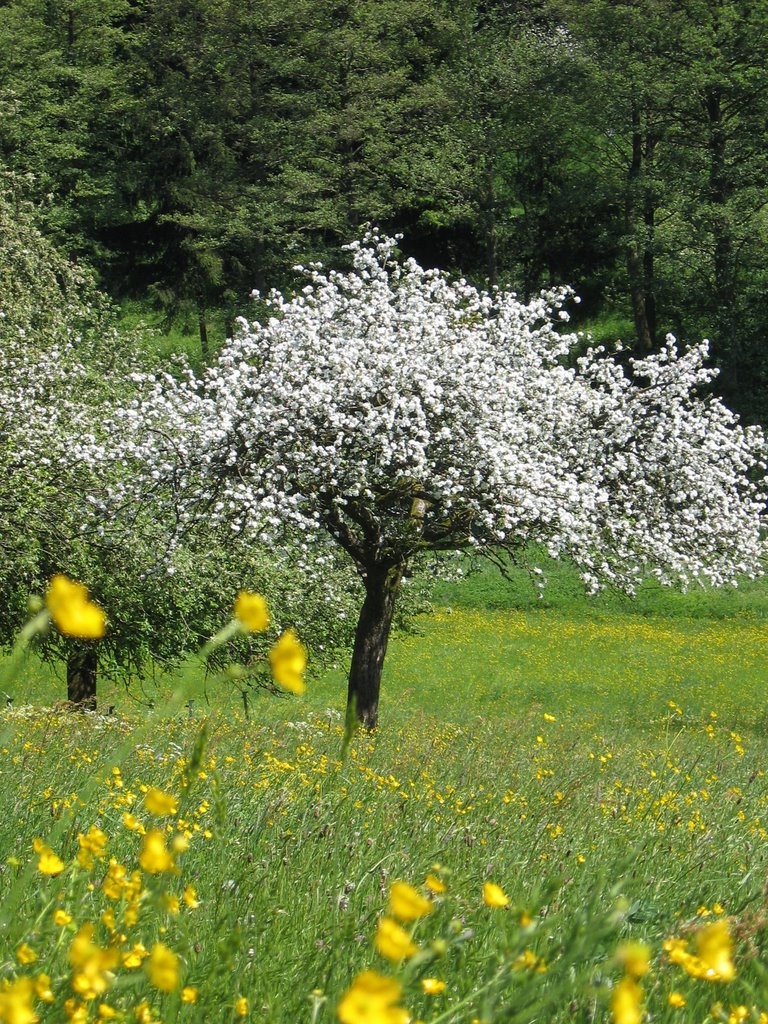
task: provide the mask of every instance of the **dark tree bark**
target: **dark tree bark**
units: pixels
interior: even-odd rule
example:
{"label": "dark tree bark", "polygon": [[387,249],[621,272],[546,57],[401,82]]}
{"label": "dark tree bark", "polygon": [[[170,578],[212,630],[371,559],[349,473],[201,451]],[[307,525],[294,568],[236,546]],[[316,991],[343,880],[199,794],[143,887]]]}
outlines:
{"label": "dark tree bark", "polygon": [[355,715],[358,721],[368,730],[374,729],[377,723],[379,694],[382,669],[388,643],[397,595],[405,568],[405,563],[367,566],[364,582],[366,594],[357,625],[349,677],[347,713],[348,719]]}
{"label": "dark tree bark", "polygon": [[[646,186],[642,181],[644,172],[653,155],[653,143],[643,134],[639,109],[632,110],[632,156],[629,169],[625,208],[625,228],[628,238],[626,252],[630,297],[640,352],[651,352],[655,344],[655,298],[653,290],[653,257],[654,207]],[[642,223],[643,244],[640,251],[637,238],[638,222]],[[638,217],[638,207],[643,213]],[[639,192],[644,193],[640,202]]]}
{"label": "dark tree bark", "polygon": [[210,351],[207,326],[206,311],[204,307],[198,306],[198,324],[202,358],[206,361],[209,359]]}
{"label": "dark tree bark", "polygon": [[97,655],[95,649],[87,648],[72,653],[67,659],[67,699],[82,709],[96,710]]}

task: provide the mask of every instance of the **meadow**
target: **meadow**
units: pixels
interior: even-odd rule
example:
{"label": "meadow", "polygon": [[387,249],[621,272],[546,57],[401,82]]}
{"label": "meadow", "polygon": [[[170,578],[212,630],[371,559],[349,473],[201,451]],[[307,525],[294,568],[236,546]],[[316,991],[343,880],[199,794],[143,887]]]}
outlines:
{"label": "meadow", "polygon": [[521,573],[506,582],[492,570],[436,588],[434,611],[390,643],[382,690],[381,729],[356,736],[343,748],[344,665],[313,677],[304,698],[254,695],[246,721],[238,695],[224,677],[206,681],[194,663],[141,689],[115,681],[99,697],[113,714],[68,714],[55,704],[62,684],[32,659],[4,688],[13,696],[0,725],[0,914],[3,950],[0,1021],[71,1020],[330,1022],[365,1024],[519,1021],[768,1021],[768,971],[762,957],[768,919],[765,678],[768,588],[758,583],[728,593],[677,595],[648,585],[632,603],[613,595],[587,600],[569,573],[551,568],[543,598]]}

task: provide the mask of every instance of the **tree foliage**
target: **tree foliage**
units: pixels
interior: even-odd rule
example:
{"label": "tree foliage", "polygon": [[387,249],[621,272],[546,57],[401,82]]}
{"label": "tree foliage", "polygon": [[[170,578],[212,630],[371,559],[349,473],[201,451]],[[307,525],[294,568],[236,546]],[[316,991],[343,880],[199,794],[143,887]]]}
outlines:
{"label": "tree foliage", "polygon": [[765,494],[751,473],[764,471],[764,440],[758,428],[744,429],[718,400],[701,396],[713,374],[704,368],[706,343],[680,354],[671,336],[660,353],[623,365],[594,348],[567,362],[579,338],[558,332],[568,291],[545,292],[525,305],[510,291],[485,292],[396,256],[395,241],[373,232],[349,247],[354,269],[348,273],[311,269],[307,286],[291,300],[274,291],[268,299],[272,314],[265,324],[246,323],[203,377],[147,377],[142,401],[117,410],[113,430],[122,440],[117,457],[135,469],[110,499],[123,504],[136,486],[161,494],[168,512],[185,529],[201,519],[274,543],[289,529],[307,540],[331,540],[349,555],[365,587],[349,678],[349,702],[366,726],[376,725],[380,675],[399,586],[414,558],[428,551],[521,549],[533,541],[544,545],[551,556],[573,558],[591,588],[606,582],[631,590],[649,572],[665,583],[726,582],[760,569]]}

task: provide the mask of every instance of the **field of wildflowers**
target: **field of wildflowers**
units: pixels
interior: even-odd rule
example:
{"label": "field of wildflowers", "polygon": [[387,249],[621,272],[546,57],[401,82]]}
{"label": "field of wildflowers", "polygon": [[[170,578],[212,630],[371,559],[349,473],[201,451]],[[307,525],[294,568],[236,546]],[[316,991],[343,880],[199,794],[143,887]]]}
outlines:
{"label": "field of wildflowers", "polygon": [[[518,1021],[768,1022],[768,970],[763,953],[768,925],[766,748],[764,622],[758,608],[718,617],[716,604],[698,614],[570,605],[527,609],[463,607],[458,585],[452,603],[422,621],[419,634],[395,640],[385,672],[386,714],[378,733],[353,736],[343,754],[341,671],[312,680],[304,696],[259,700],[246,721],[231,688],[208,686],[209,705],[182,675],[156,694],[155,709],[136,704],[116,686],[113,715],[63,712],[52,681],[30,660],[2,682],[14,698],[0,720],[0,923],[2,927],[0,1021],[239,1021],[376,1024]],[[275,677],[293,692],[301,690],[301,652],[290,634],[272,660]],[[267,612],[252,595],[242,595],[229,630],[262,627]],[[68,612],[92,630],[98,626],[83,594]],[[35,705],[23,698],[34,675]]]}

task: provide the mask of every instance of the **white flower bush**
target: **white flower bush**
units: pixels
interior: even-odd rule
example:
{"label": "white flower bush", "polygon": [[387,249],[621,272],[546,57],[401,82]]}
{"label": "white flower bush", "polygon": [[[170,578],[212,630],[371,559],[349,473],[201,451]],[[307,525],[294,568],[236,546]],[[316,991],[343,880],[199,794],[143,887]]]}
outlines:
{"label": "white flower bush", "polygon": [[396,241],[373,232],[350,246],[352,271],[327,273],[311,266],[306,287],[293,299],[273,292],[267,300],[272,314],[265,324],[241,321],[239,332],[203,377],[146,376],[139,380],[145,395],[117,412],[114,427],[123,464],[133,468],[111,500],[129,502],[136,480],[172,510],[180,530],[200,518],[273,542],[287,527],[303,533],[307,547],[321,537],[332,538],[354,561],[366,587],[350,672],[350,703],[367,726],[376,724],[379,681],[396,594],[409,562],[422,550],[518,548],[539,541],[553,556],[574,558],[591,588],[607,582],[631,590],[648,573],[665,582],[721,584],[760,571],[764,548],[764,439],[758,428],[745,429],[719,401],[705,393],[713,372],[705,368],[706,342],[680,354],[671,336],[660,354],[623,364],[597,348],[572,356],[583,344],[576,335],[559,333],[568,289],[554,290],[524,304],[510,291],[487,293],[396,256]]}

